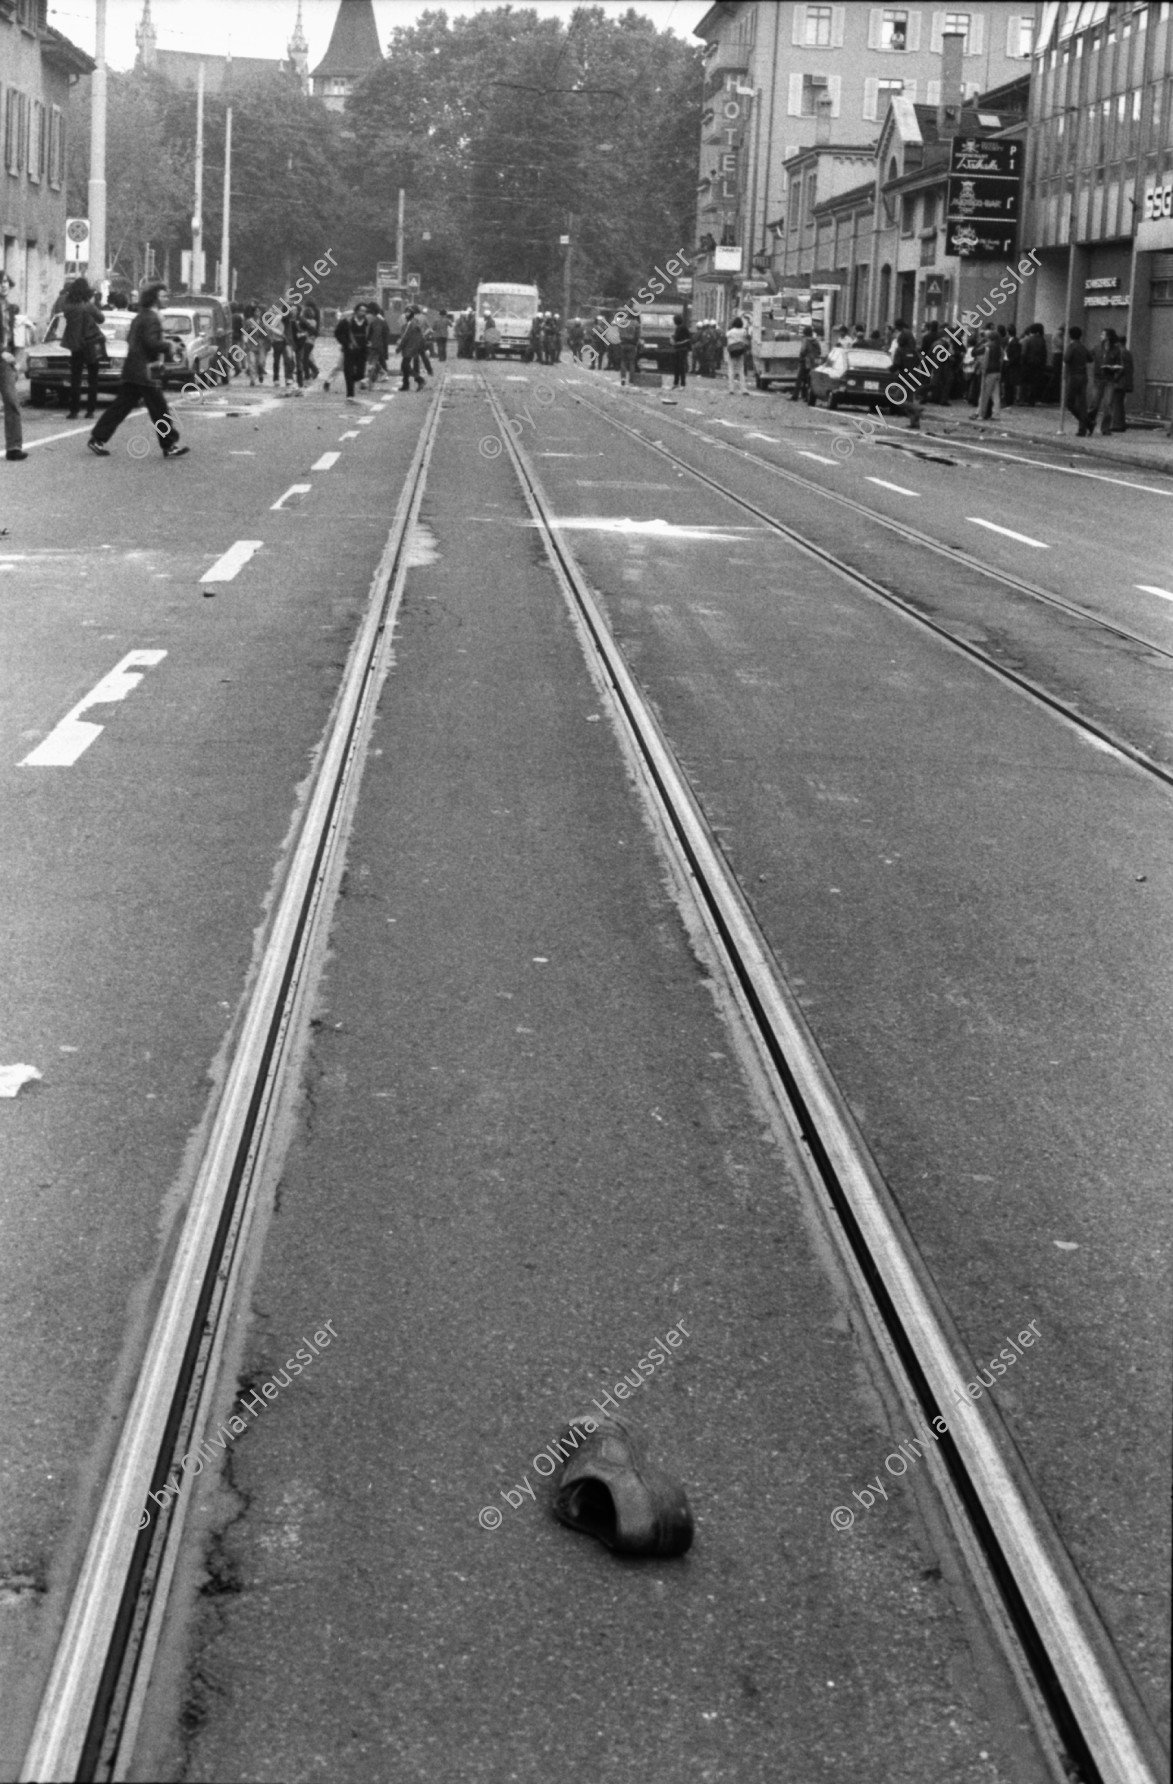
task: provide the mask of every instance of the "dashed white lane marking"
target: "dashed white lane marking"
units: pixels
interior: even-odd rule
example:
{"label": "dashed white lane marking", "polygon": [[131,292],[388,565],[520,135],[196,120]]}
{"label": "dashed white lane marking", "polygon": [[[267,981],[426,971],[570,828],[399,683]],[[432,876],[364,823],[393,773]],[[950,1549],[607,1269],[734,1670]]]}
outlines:
{"label": "dashed white lane marking", "polygon": [[749,439],[755,439],[765,441],[771,443],[781,443],[780,437],[767,435],[759,432],[749,432],[746,437]]}
{"label": "dashed white lane marking", "polygon": [[322,471],[330,469],[337,462],[341,455],[338,451],[327,451],[320,456],[311,467],[311,471]]}
{"label": "dashed white lane marking", "polygon": [[201,583],[218,582],[225,582],[233,580],[243,566],[264,543],[260,540],[239,540],[232,545],[211,567],[200,579]]}
{"label": "dashed white lane marking", "polygon": [[357,424],[359,426],[370,425],[373,421],[375,417],[370,415],[358,419]]}
{"label": "dashed white lane marking", "polygon": [[144,668],[156,665],[167,655],[166,649],[132,650],[67,714],[38,746],[20,762],[19,766],[71,766],[101,733],[104,726],[81,720],[81,715],[92,706],[113,703],[121,700],[141,682],[143,674],[132,672],[137,665]]}
{"label": "dashed white lane marking", "polygon": [[799,455],[813,459],[825,464],[836,465],[839,461],[811,451],[803,449],[798,449]]}
{"label": "dashed white lane marking", "polygon": [[1049,549],[1047,544],[979,517],[967,517],[971,524],[976,524],[1008,537],[1016,541],[1037,549]]}
{"label": "dashed white lane marking", "polygon": [[1173,591],[1167,590],[1154,585],[1134,585],[1139,591],[1149,593],[1163,599],[1173,601]]}
{"label": "dashed white lane marking", "polygon": [[360,437],[356,430],[349,430],[339,437],[340,442],[353,439]]}
{"label": "dashed white lane marking", "polygon": [[[634,520],[629,517],[569,517],[556,520],[554,524],[562,530],[593,530],[631,535],[650,535],[666,539],[706,540],[720,542],[741,542],[741,535],[764,529],[747,526],[731,529],[714,526],[671,523],[661,518],[646,520]],[[537,526],[538,522],[528,522],[524,524]]]}
{"label": "dashed white lane marking", "polygon": [[298,483],[291,486],[271,507],[271,511],[280,510],[289,497],[296,494],[308,493],[313,485]]}
{"label": "dashed white lane marking", "polygon": [[867,480],[886,488],[908,496],[919,497],[919,493],[881,478],[868,475]]}

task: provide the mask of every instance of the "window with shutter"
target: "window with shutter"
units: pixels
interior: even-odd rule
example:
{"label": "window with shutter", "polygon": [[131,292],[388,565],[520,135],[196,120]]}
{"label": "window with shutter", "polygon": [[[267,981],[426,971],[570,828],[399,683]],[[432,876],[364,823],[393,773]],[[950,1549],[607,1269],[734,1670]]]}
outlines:
{"label": "window with shutter", "polygon": [[943,11],[933,11],[932,18],[930,44],[930,53],[939,55],[942,50],[942,41],[945,15]]}
{"label": "window with shutter", "polygon": [[832,30],[831,41],[832,47],[843,47],[845,39],[846,6],[832,6]]}
{"label": "window with shutter", "polygon": [[971,19],[965,53],[974,56],[981,55],[984,50],[984,16],[979,13],[971,15]]}
{"label": "window with shutter", "polygon": [[802,116],[803,89],[803,77],[801,73],[790,73],[789,80],[788,115],[793,116]]}
{"label": "window with shutter", "polygon": [[879,82],[876,77],[867,77],[864,82],[864,95],[862,115],[867,120],[876,120]]}
{"label": "window with shutter", "polygon": [[874,7],[869,9],[868,47],[873,50],[881,48],[881,26],[883,15],[883,9]]}
{"label": "window with shutter", "polygon": [[804,41],[805,13],[806,7],[801,4],[795,4],[793,8],[792,27],[792,45],[801,46]]}
{"label": "window with shutter", "polygon": [[921,13],[917,11],[911,11],[908,16],[908,48],[910,52],[919,52],[921,45]]}
{"label": "window with shutter", "polygon": [[831,102],[831,116],[836,119],[840,114],[842,78],[836,75],[828,78],[828,91]]}

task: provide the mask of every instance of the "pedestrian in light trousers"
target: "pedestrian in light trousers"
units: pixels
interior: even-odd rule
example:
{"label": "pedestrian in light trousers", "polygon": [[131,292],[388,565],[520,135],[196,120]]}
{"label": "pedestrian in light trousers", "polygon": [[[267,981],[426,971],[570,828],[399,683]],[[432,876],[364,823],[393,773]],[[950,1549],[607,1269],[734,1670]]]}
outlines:
{"label": "pedestrian in light trousers", "polygon": [[17,309],[8,300],[11,282],[6,274],[0,274],[0,399],[3,403],[5,434],[5,456],[8,461],[18,462],[28,458],[22,447],[22,422],[17,392],[15,324]]}

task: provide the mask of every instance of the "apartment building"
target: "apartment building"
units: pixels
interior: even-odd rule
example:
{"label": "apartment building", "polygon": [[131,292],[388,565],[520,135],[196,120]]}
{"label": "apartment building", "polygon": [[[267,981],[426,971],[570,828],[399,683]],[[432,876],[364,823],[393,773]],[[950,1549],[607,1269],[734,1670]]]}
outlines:
{"label": "apartment building", "polygon": [[47,23],[47,0],[0,0],[0,133],[4,162],[0,178],[0,231],[3,269],[13,281],[16,305],[39,322],[46,319],[65,275],[66,165],[70,92],[79,79],[95,70],[93,60]]}
{"label": "apartment building", "polygon": [[874,146],[893,97],[938,105],[942,42],[947,33],[964,37],[963,92],[968,95],[1004,85],[1029,67],[1035,24],[1035,6],[990,4],[957,10],[721,0],[708,11],[694,32],[707,46],[699,173],[696,314],[721,318],[755,289],[765,289],[774,254],[770,223],[786,213],[790,195],[787,165],[802,149],[816,146]]}
{"label": "apartment building", "polygon": [[1137,401],[1147,412],[1173,419],[1173,11],[1168,2],[1111,4],[1093,3],[1042,6],[1032,80],[1024,203],[1024,240],[1038,251],[1040,273],[1032,284],[1033,320],[1043,321],[1049,332],[1066,321],[1079,324],[1096,340],[1105,325],[1127,334],[1136,367]]}

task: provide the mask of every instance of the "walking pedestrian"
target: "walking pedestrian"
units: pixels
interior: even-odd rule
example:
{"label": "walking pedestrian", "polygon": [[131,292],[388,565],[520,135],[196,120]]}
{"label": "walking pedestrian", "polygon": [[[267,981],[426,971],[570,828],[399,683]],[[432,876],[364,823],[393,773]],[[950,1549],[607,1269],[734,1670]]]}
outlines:
{"label": "walking pedestrian", "polygon": [[725,335],[725,350],[727,357],[727,381],[730,394],[737,388],[744,394],[747,390],[745,367],[749,346],[749,333],[743,318],[740,314],[735,314]]}
{"label": "walking pedestrian", "polygon": [[1035,407],[1045,391],[1048,351],[1043,324],[1036,322],[1029,325],[1022,339],[1021,382],[1023,406]]}
{"label": "walking pedestrian", "polygon": [[1126,430],[1125,398],[1134,392],[1134,360],[1124,335],[1118,335],[1118,342],[1121,353],[1121,372],[1115,383],[1112,395],[1112,431],[1121,432]]}
{"label": "walking pedestrian", "polygon": [[543,323],[543,364],[554,365],[560,363],[562,341],[561,320],[559,315],[547,312]]}
{"label": "walking pedestrian", "polygon": [[0,399],[3,405],[4,415],[6,460],[18,463],[28,457],[23,448],[22,423],[17,391],[16,366],[17,347],[15,334],[17,306],[9,301],[11,282],[7,274],[0,273]]}
{"label": "walking pedestrian", "polygon": [[152,373],[156,364],[161,366],[171,353],[164,337],[158,308],[167,295],[167,287],[155,280],[145,285],[140,294],[138,310],[130,326],[122,375],[114,402],[98,420],[87,441],[88,450],[96,456],[110,456],[107,443],[119,426],[141,402],[147,407],[164,458],[186,455],[190,448],[181,444],[178,430],[160,384],[154,380]]}
{"label": "walking pedestrian", "polygon": [[690,329],[683,312],[674,317],[672,344],[674,378],[672,389],[685,389],[687,385],[687,375],[692,338]]}
{"label": "walking pedestrian", "polygon": [[434,329],[436,351],[438,360],[445,363],[448,356],[447,350],[451,329],[451,318],[449,313],[446,309],[442,309]]}
{"label": "walking pedestrian", "polygon": [[1001,380],[1004,361],[1004,337],[1002,332],[991,324],[986,331],[977,413],[974,418],[984,420],[1001,417]]}
{"label": "walking pedestrian", "polygon": [[1082,328],[1076,324],[1068,328],[1069,343],[1063,359],[1067,380],[1066,407],[1078,421],[1078,437],[1086,437],[1089,433],[1087,398],[1087,379],[1090,356],[1082,338]]}
{"label": "walking pedestrian", "polygon": [[1123,372],[1123,361],[1115,330],[1109,326],[1102,331],[1101,340],[1093,355],[1093,374],[1094,378],[1092,398],[1088,408],[1088,433],[1094,433],[1099,419],[1101,434],[1111,434],[1113,425],[1112,418],[1113,396],[1117,383]]}
{"label": "walking pedestrian", "polygon": [[355,387],[363,379],[366,367],[368,339],[367,313],[365,304],[359,303],[354,306],[353,312],[340,318],[335,328],[335,337],[342,349],[344,376],[347,402],[356,402]]}
{"label": "walking pedestrian", "polygon": [[390,346],[390,330],[379,304],[371,304],[368,309],[368,384],[373,387],[380,377],[389,374],[387,359]]}
{"label": "walking pedestrian", "polygon": [[77,418],[80,411],[81,386],[84,373],[87,383],[86,417],[92,419],[97,407],[99,367],[107,356],[102,312],[94,301],[91,289],[85,278],[77,278],[70,283],[63,311],[64,319],[61,341],[70,354],[70,394],[68,420]]}
{"label": "walking pedestrian", "polygon": [[419,355],[424,343],[424,332],[415,310],[411,309],[407,314],[407,319],[398,343],[402,371],[401,392],[407,392],[410,388],[410,380],[414,378],[417,390],[425,389],[425,383],[419,372]]}
{"label": "walking pedestrian", "polygon": [[794,389],[791,393],[791,401],[805,400],[809,402],[811,383],[811,373],[820,356],[819,347],[812,328],[808,326],[803,328],[797,367],[797,375]]}
{"label": "walking pedestrian", "polygon": [[640,323],[638,315],[625,315],[619,326],[619,356],[620,388],[632,386],[637,374],[640,343]]}
{"label": "walking pedestrian", "polygon": [[923,403],[920,395],[925,372],[918,369],[918,353],[915,335],[903,320],[897,320],[894,326],[896,331],[892,345],[892,364],[894,377],[909,394],[906,406],[911,431],[920,431]]}
{"label": "walking pedestrian", "polygon": [[1014,325],[1009,325],[1006,330],[1004,349],[1002,388],[1002,402],[1004,407],[1011,407],[1015,405],[1020,385],[1022,362],[1023,342],[1018,336]]}
{"label": "walking pedestrian", "polygon": [[272,381],[275,389],[289,388],[289,377],[288,352],[284,318],[277,313],[278,306],[275,302],[266,313],[265,330],[268,345],[272,353]]}

